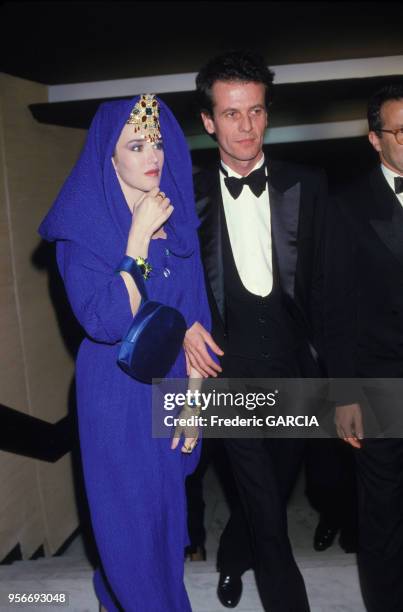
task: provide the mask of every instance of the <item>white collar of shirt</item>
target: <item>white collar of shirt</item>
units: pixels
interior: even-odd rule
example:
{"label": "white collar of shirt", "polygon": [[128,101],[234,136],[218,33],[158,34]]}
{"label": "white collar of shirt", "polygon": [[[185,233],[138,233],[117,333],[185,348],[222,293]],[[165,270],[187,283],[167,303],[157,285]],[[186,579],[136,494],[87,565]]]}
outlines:
{"label": "white collar of shirt", "polygon": [[[220,171],[220,179],[221,191],[225,216],[232,252],[239,275],[243,284],[248,291],[256,295],[265,296],[271,292],[273,284],[271,232],[271,222],[268,186],[258,198],[246,184],[239,197],[234,200],[225,186],[225,175]],[[241,176],[232,170],[225,164],[221,162],[228,175],[241,178]],[[264,155],[255,165],[251,172],[263,166],[265,160]]]}
{"label": "white collar of shirt", "polygon": [[389,185],[403,207],[403,193],[397,194],[395,193],[395,189],[394,178],[397,177],[402,177],[399,174],[391,170],[383,164],[381,164],[381,168],[386,180]]}
{"label": "white collar of shirt", "polygon": [[[227,171],[228,175],[228,176],[232,176],[238,178],[243,178],[243,175],[239,174],[233,170],[221,160],[221,164],[223,168]],[[265,156],[263,155],[261,159],[259,160],[248,174],[247,176],[253,171],[258,169],[263,166],[265,160]]]}

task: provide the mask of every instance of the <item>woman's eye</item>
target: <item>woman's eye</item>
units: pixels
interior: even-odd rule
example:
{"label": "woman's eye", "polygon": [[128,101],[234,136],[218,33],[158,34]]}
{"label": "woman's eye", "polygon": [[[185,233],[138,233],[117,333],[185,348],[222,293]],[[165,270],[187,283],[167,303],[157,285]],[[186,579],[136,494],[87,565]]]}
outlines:
{"label": "woman's eye", "polygon": [[157,141],[159,142],[154,143],[154,148],[157,150],[163,150],[163,142],[161,141]]}
{"label": "woman's eye", "polygon": [[143,149],[143,145],[137,144],[138,145],[133,145],[131,146],[131,150],[135,152],[141,152]]}

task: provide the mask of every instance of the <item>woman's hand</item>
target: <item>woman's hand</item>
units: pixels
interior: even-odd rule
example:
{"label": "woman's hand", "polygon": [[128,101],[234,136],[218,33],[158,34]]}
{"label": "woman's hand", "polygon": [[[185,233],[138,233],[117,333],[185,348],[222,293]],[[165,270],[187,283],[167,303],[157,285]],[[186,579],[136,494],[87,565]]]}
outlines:
{"label": "woman's hand", "polygon": [[152,236],[157,230],[163,226],[172,213],[174,209],[169,200],[162,191],[161,193],[158,187],[154,187],[151,191],[145,194],[138,200],[134,206],[131,228],[129,234],[127,249],[126,254],[132,257],[147,257],[148,253],[148,246]]}
{"label": "woman's hand", "polygon": [[[179,443],[181,437],[183,434],[184,442],[180,452],[187,453],[191,453],[198,443],[199,431],[199,427],[191,422],[200,414],[200,408],[195,407],[191,408],[186,404],[178,415],[178,418],[186,419],[188,421],[188,425],[180,426],[179,424],[175,429],[171,445],[172,450],[176,449]],[[201,389],[202,379],[201,375],[195,368],[191,367],[189,373],[190,377],[188,389],[192,392]]]}
{"label": "woman's hand", "polygon": [[182,436],[185,439],[181,448],[181,452],[186,453],[191,453],[194,449],[198,442],[199,432],[198,426],[193,424],[194,421],[198,415],[197,410],[193,409],[186,405],[185,405],[177,416],[179,418],[188,423],[184,425],[178,425],[176,426],[171,444],[171,449],[175,450],[179,443]]}
{"label": "woman's hand", "polygon": [[[139,257],[147,258],[150,240],[153,234],[162,226],[172,213],[174,209],[169,200],[156,186],[154,188],[142,196],[134,206],[131,227],[129,234],[126,251],[126,255],[135,259]],[[141,297],[137,287],[131,275],[125,272],[120,272],[125,283],[129,296],[131,308],[133,316],[137,311],[141,301]]]}

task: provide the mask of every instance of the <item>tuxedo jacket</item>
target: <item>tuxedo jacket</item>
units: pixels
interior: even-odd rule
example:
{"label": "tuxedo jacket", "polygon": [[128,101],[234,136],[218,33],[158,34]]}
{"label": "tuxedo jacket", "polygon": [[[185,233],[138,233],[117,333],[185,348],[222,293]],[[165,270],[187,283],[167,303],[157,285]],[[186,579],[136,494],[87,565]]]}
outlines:
{"label": "tuxedo jacket", "polygon": [[[294,309],[294,315],[311,345],[317,345],[321,327],[322,295],[323,283],[321,263],[324,213],[327,194],[327,185],[324,173],[320,170],[288,163],[269,160],[267,164],[271,221],[272,247],[276,252],[281,289]],[[213,336],[217,343],[225,348],[226,326],[226,303],[224,282],[222,229],[225,217],[223,208],[218,163],[215,167],[202,171],[195,176],[195,191],[197,208],[200,220],[199,235],[207,288],[213,321]]]}
{"label": "tuxedo jacket", "polygon": [[379,166],[329,202],[328,212],[324,296],[324,326],[327,364],[330,377],[403,377],[403,207],[389,186]]}

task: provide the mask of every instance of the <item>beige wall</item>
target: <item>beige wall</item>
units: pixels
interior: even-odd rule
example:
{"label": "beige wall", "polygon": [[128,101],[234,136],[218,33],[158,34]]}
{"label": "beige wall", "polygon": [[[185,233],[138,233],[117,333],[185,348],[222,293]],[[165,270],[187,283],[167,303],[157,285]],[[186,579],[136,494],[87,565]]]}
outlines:
{"label": "beige wall", "polygon": [[[2,74],[0,78],[0,403],[53,423],[59,421],[67,412],[67,398],[74,365],[64,346],[58,327],[56,317],[49,295],[47,273],[32,266],[31,257],[40,243],[37,227],[51,204],[78,155],[85,136],[85,131],[40,124],[33,119],[27,104],[47,102],[47,86]],[[77,526],[77,519],[69,455],[52,464],[0,452],[0,459],[0,560],[16,545],[20,544],[25,558],[29,557],[42,543],[48,553],[54,553]]]}

